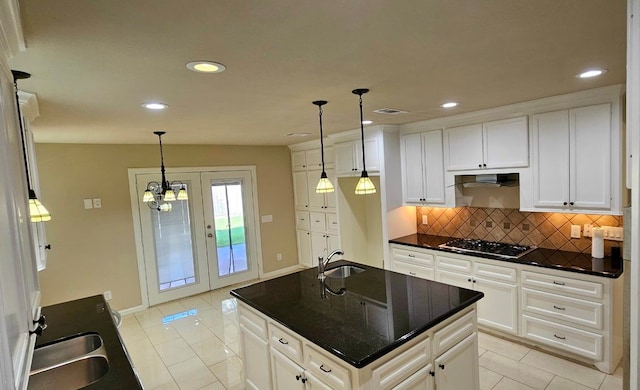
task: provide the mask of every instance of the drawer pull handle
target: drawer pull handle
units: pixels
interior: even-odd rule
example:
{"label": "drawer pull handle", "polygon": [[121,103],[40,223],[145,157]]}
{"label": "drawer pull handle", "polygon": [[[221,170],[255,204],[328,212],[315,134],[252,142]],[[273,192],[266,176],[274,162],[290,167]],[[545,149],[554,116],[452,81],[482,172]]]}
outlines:
{"label": "drawer pull handle", "polygon": [[563,282],[562,282],[553,281],[553,284],[563,286],[566,284]]}
{"label": "drawer pull handle", "polygon": [[560,310],[564,311],[565,309],[565,307],[558,307],[560,306],[553,305],[554,309]]}
{"label": "drawer pull handle", "polygon": [[415,255],[411,254],[408,254],[408,258],[409,257],[415,258]]}
{"label": "drawer pull handle", "polygon": [[281,344],[287,345],[288,343],[288,341],[284,340],[281,338],[278,340]]}
{"label": "drawer pull handle", "polygon": [[412,272],[409,272],[410,275],[415,276],[416,276],[416,273]]}
{"label": "drawer pull handle", "polygon": [[328,370],[323,367],[323,365],[320,365],[319,369],[324,372],[327,373],[332,373],[330,372],[333,370],[329,369]]}
{"label": "drawer pull handle", "polygon": [[559,335],[554,334],[554,337],[559,339],[561,340],[565,340],[566,338],[567,337],[561,336],[557,336]]}

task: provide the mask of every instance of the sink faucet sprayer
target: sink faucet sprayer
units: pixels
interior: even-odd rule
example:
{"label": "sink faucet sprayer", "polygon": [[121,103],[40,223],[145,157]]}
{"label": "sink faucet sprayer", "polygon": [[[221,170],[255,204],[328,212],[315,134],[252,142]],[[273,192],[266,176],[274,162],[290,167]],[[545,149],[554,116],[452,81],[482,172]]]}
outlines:
{"label": "sink faucet sprayer", "polygon": [[326,278],[325,277],[324,273],[327,266],[331,260],[335,255],[340,255],[340,256],[344,255],[344,251],[340,249],[337,249],[333,251],[327,256],[326,262],[321,255],[318,258],[318,279],[324,280]]}

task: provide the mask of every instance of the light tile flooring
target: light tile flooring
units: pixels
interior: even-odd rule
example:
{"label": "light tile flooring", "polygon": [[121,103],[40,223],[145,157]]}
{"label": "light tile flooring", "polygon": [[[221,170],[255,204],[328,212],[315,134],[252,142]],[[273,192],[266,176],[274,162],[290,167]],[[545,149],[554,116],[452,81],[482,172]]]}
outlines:
{"label": "light tile flooring", "polygon": [[[138,373],[146,390],[163,389],[202,390],[242,389],[242,362],[239,357],[236,300],[229,295],[230,287],[163,304],[124,317],[120,332]],[[535,389],[558,390],[612,390],[622,389],[622,373],[620,367],[613,375],[609,375],[485,333],[479,333],[480,390],[524,390]]]}

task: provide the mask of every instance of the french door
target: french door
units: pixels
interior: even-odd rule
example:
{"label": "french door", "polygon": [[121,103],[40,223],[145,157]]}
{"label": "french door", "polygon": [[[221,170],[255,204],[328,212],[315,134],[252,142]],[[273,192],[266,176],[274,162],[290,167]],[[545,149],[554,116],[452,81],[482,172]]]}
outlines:
{"label": "french door", "polygon": [[135,202],[139,213],[141,246],[144,265],[139,267],[145,274],[141,279],[142,288],[146,290],[149,304],[153,305],[256,278],[258,277],[259,242],[257,233],[254,170],[225,170],[221,171],[211,171],[167,173],[167,181],[176,183],[176,193],[182,184],[187,188],[188,200],[178,200],[171,202],[171,211],[167,212],[151,208],[141,200],[149,182],[160,182],[160,174],[135,173]]}

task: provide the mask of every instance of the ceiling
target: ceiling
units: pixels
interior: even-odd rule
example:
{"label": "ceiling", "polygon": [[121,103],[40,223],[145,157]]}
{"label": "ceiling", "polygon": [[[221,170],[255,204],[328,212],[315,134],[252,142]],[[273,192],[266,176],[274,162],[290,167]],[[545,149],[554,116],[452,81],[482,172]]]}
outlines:
{"label": "ceiling", "polygon": [[[32,73],[32,78],[18,81],[20,89],[37,95],[41,115],[32,124],[37,143],[157,143],[154,130],[165,130],[164,143],[247,145],[284,145],[318,138],[318,111],[312,100],[328,100],[323,117],[325,134],[359,128],[358,97],[350,92],[356,88],[369,88],[371,92],[363,96],[365,118],[377,124],[402,124],[625,82],[626,22],[626,0],[345,0],[323,1],[295,0],[55,0],[19,0],[27,50],[10,61],[12,68]],[[217,75],[190,72],[184,64],[193,60],[212,60],[224,64],[228,70]],[[577,72],[594,67],[606,68],[609,72],[596,79],[576,79]],[[152,112],[140,107],[146,101],[162,101],[170,106],[166,111]],[[408,114],[386,115],[371,112],[383,108],[403,109]],[[452,99],[461,105],[450,111],[439,105]],[[286,137],[287,133],[311,132],[308,138]]]}

